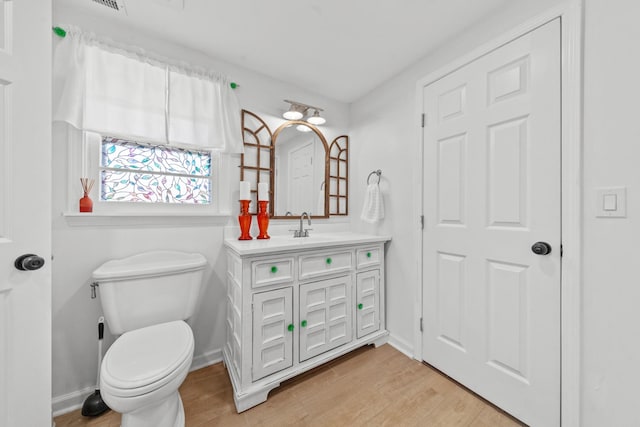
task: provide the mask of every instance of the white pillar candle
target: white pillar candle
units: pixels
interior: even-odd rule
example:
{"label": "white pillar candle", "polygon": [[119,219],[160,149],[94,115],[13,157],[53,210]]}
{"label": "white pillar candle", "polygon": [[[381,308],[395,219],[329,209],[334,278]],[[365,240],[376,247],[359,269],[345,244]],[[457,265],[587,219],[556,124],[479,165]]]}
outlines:
{"label": "white pillar candle", "polygon": [[262,182],[258,184],[258,200],[261,201],[269,201],[269,184],[265,182]]}
{"label": "white pillar candle", "polygon": [[241,181],[240,184],[240,191],[239,200],[250,200],[250,182],[248,181]]}

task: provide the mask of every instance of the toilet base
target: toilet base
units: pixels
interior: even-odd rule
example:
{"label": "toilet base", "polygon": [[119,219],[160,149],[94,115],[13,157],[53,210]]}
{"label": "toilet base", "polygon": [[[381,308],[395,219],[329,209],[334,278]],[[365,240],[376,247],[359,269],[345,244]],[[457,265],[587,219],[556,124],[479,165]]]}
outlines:
{"label": "toilet base", "polygon": [[177,391],[166,398],[152,405],[147,406],[135,411],[122,414],[121,427],[185,427],[185,422],[184,407],[178,391]]}

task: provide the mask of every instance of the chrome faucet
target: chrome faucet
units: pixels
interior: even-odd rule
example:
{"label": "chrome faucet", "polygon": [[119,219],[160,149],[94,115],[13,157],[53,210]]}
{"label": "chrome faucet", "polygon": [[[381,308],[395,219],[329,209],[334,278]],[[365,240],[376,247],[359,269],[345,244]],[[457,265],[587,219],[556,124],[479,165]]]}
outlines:
{"label": "chrome faucet", "polygon": [[310,229],[304,229],[303,226],[303,220],[306,215],[308,222],[309,227],[311,224],[311,220],[309,215],[307,212],[303,212],[300,217],[300,226],[298,230],[291,230],[294,231],[294,238],[301,237],[309,237],[309,233],[308,233]]}

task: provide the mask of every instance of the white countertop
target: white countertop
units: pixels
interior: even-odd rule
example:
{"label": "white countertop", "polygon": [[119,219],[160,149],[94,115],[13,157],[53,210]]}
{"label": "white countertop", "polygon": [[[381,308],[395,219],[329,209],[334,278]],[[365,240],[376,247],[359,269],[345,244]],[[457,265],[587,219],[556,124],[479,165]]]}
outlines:
{"label": "white countertop", "polygon": [[295,238],[290,235],[279,235],[273,236],[269,239],[260,240],[256,239],[245,241],[241,241],[236,238],[227,238],[224,242],[225,246],[231,249],[239,255],[251,255],[266,254],[274,252],[291,251],[306,249],[318,249],[339,246],[386,242],[391,240],[391,236],[383,236],[345,232],[340,232],[336,233],[321,233],[313,234],[309,237],[305,237]]}

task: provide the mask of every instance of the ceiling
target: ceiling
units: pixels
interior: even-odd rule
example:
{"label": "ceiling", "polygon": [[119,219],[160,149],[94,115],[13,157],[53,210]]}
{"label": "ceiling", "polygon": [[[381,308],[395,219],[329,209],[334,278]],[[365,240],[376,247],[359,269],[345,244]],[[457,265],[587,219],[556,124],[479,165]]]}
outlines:
{"label": "ceiling", "polygon": [[238,0],[124,0],[126,13],[116,11],[91,0],[54,0],[54,4],[75,8],[108,21],[112,20],[124,26],[136,28],[149,35],[197,50],[213,57],[307,89],[342,102],[352,102],[415,62],[466,28],[514,0]]}

